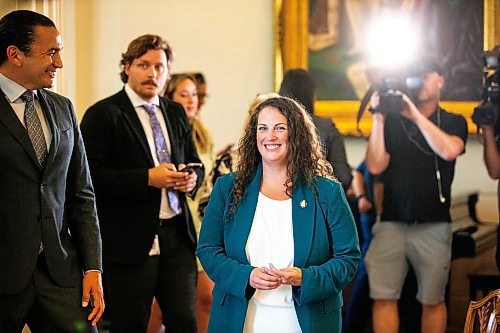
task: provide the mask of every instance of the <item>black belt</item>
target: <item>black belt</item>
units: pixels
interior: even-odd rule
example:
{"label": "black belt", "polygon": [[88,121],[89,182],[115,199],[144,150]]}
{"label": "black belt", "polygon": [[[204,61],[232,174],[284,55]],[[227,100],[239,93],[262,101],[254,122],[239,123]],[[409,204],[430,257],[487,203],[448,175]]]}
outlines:
{"label": "black belt", "polygon": [[162,227],[169,225],[171,225],[176,222],[181,220],[182,216],[181,218],[182,213],[171,218],[165,219],[159,219],[159,226]]}

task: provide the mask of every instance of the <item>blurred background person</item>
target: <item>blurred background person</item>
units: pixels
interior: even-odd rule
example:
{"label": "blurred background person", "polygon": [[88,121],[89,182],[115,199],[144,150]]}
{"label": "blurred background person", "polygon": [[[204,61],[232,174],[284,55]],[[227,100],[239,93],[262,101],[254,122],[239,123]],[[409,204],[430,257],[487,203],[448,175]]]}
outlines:
{"label": "blurred background person", "polygon": [[287,97],[267,98],[251,115],[238,148],[239,162],[237,172],[220,177],[215,186],[203,221],[197,253],[207,273],[215,283],[209,327],[209,332],[262,332],[271,330],[275,332],[341,332],[342,290],[355,274],[360,253],[354,220],[340,184],[332,179],[332,165],[324,159],[320,141],[310,117],[298,103]]}
{"label": "blurred background person", "polygon": [[[488,172],[489,176],[493,179],[500,179],[500,140],[499,127],[500,121],[497,117],[497,131],[494,131],[494,127],[490,125],[484,125],[482,126],[484,138],[484,159]],[[500,271],[500,225],[497,229],[497,237],[496,260],[496,264],[499,271]],[[498,182],[497,203],[498,210],[500,213],[500,182]],[[497,108],[497,113],[499,111]]]}
{"label": "blurred background person", "polygon": [[279,92],[280,95],[294,99],[303,105],[307,112],[311,115],[313,122],[319,133],[320,138],[326,151],[326,159],[332,164],[335,177],[340,181],[345,191],[350,187],[352,179],[351,168],[348,163],[345,148],[344,139],[342,135],[336,127],[332,119],[323,118],[315,115],[314,112],[315,92],[316,86],[315,80],[309,72],[303,69],[293,69],[287,71],[284,75]]}
{"label": "blurred background person", "polygon": [[[493,179],[500,179],[500,134],[496,131],[494,131],[494,127],[490,125],[484,125],[482,126],[484,138],[484,159],[485,163],[489,176]],[[499,120],[496,121],[500,122]]]}
{"label": "blurred background person", "polygon": [[383,190],[382,176],[375,176],[369,172],[364,159],[357,168],[352,171],[353,178],[351,186],[357,201],[357,207],[359,214],[359,229],[360,247],[362,258],[359,263],[358,270],[352,288],[343,322],[342,333],[363,333],[371,313],[371,300],[369,294],[368,276],[364,262],[364,257],[371,241],[372,236],[371,229],[377,218],[381,213]]}
{"label": "blurred background person", "polygon": [[[198,236],[202,221],[202,207],[199,205],[207,202],[212,188],[210,176],[213,168],[215,159],[213,139],[208,129],[201,121],[199,115],[200,108],[198,88],[201,84],[203,98],[206,93],[206,83],[200,72],[195,75],[181,73],[183,74],[173,74],[167,84],[165,94],[166,97],[183,106],[192,129],[192,137],[195,144],[198,155],[205,167],[206,172],[201,186],[196,194],[193,198],[188,198],[187,202],[192,215],[195,228]],[[208,328],[208,321],[212,299],[213,282],[208,277],[197,259],[198,273],[196,303],[198,332],[206,332]],[[198,77],[198,82],[195,77]]]}
{"label": "blurred background person", "polygon": [[[500,93],[499,89],[500,83],[500,45],[496,45],[491,51],[485,52],[484,56],[483,83],[483,96],[482,101],[474,110],[472,117],[473,122],[483,131],[483,157],[489,176],[493,179],[500,179]],[[497,229],[497,242],[496,261],[497,267],[500,272],[500,225]],[[500,214],[500,180],[497,186],[497,209]]]}
{"label": "blurred background person", "polygon": [[185,73],[191,76],[196,80],[196,84],[198,96],[198,109],[200,109],[204,106],[205,102],[205,99],[209,97],[208,93],[207,92],[207,83],[204,75],[200,72],[193,72],[189,73]]}

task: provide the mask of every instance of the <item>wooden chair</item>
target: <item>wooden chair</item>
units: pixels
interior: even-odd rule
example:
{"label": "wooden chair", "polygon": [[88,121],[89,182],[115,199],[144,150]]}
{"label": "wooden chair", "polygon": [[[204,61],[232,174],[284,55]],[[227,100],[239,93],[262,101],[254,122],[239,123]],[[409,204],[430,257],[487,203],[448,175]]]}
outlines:
{"label": "wooden chair", "polygon": [[[484,333],[495,333],[500,332],[500,289],[497,289],[488,294],[486,297],[478,301],[471,301],[469,305],[463,333],[471,333],[475,332]],[[476,325],[476,318],[480,319]]]}

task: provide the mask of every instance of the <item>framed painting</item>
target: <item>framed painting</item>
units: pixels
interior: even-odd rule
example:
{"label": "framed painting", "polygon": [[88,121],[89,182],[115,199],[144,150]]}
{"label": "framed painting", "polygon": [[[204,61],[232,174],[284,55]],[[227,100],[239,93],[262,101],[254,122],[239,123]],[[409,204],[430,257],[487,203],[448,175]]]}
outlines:
{"label": "framed painting", "polygon": [[[470,133],[476,132],[476,126],[470,121],[470,116],[481,97],[482,89],[482,69],[483,65],[482,52],[500,44],[500,0],[443,1],[439,0],[404,0],[394,1],[372,0],[274,0],[275,89],[278,90],[284,72],[289,69],[300,68],[308,69],[317,82],[317,101],[315,105],[315,114],[333,118],[337,127],[344,135],[358,135],[356,119],[359,106],[359,101],[370,87],[366,72],[366,58],[363,53],[366,49],[362,33],[370,29],[363,29],[370,16],[375,17],[387,6],[398,7],[399,12],[420,20],[425,29],[421,29],[421,40],[425,42],[424,49],[432,49],[441,66],[446,83],[442,91],[441,105],[448,111],[461,114],[467,119]],[[366,112],[359,125],[362,133],[367,134],[371,126],[371,116]],[[409,40],[415,36],[408,36]]]}

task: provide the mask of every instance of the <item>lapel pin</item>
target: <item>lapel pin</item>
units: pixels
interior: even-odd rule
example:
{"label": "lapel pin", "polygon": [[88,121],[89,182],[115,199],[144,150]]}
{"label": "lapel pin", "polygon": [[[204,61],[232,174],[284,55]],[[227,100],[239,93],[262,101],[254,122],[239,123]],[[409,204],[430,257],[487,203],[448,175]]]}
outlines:
{"label": "lapel pin", "polygon": [[300,206],[301,208],[305,208],[307,206],[307,202],[304,200],[303,199],[300,203]]}

